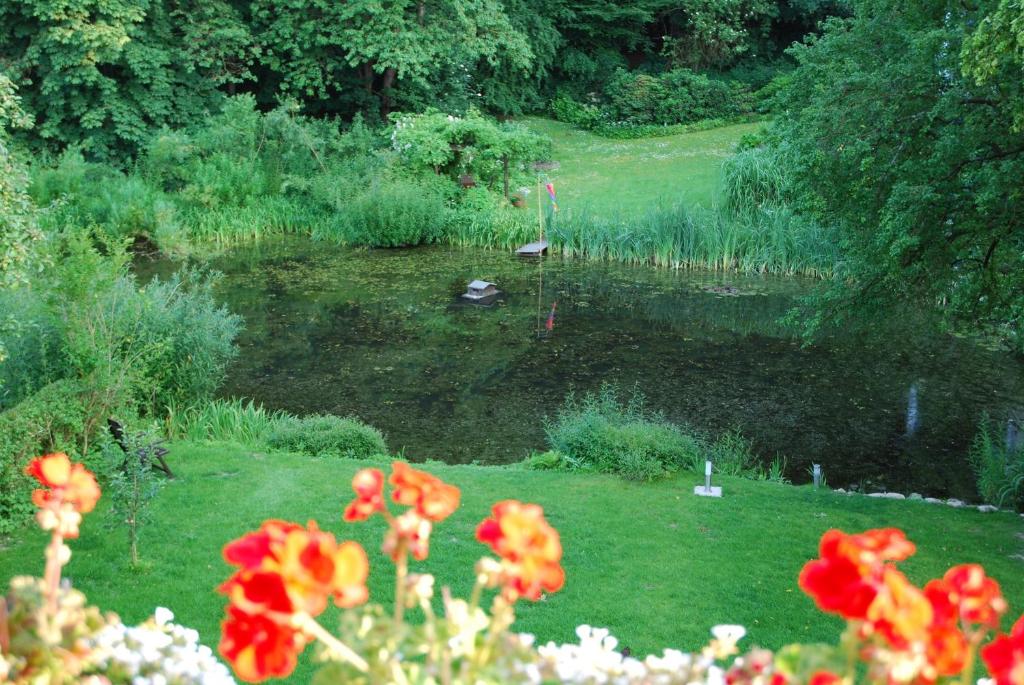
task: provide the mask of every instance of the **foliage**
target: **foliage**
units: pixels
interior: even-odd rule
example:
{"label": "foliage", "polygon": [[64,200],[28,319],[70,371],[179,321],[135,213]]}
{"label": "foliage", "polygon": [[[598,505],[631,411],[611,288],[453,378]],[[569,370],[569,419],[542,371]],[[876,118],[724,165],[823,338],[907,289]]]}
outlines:
{"label": "foliage", "polygon": [[32,396],[13,407],[0,413],[0,535],[8,534],[26,521],[33,511],[30,500],[32,482],[24,472],[31,458],[38,454],[62,451],[82,455],[101,429],[101,421],[106,418],[108,409],[99,393],[91,392],[80,383],[70,380],[61,380],[46,386]]}
{"label": "foliage", "polygon": [[603,82],[600,96],[591,96],[591,101],[581,102],[564,92],[551,101],[550,108],[557,120],[612,138],[635,138],[675,134],[725,125],[727,121],[743,118],[754,112],[755,100],[749,88],[740,82],[713,78],[681,68],[655,74],[618,68]]}
{"label": "foliage", "polygon": [[162,484],[156,473],[154,452],[157,438],[153,431],[123,436],[125,451],[120,445],[107,443],[104,450],[107,480],[106,489],[111,502],[109,514],[113,526],[122,526],[126,529],[129,546],[129,559],[132,566],[138,566],[140,559],[138,549],[139,531],[151,518],[149,503],[157,494]]}
{"label": "foliage", "polygon": [[529,162],[546,158],[551,143],[522,125],[508,122],[499,123],[472,109],[463,116],[455,116],[434,110],[419,115],[397,114],[392,116],[394,127],[391,139],[393,148],[411,168],[453,176],[470,173],[478,175],[490,187],[495,187],[502,179],[503,162],[507,161],[513,171],[522,171]]}
{"label": "foliage", "polygon": [[435,242],[440,239],[444,227],[445,199],[437,184],[399,179],[374,182],[366,192],[359,195],[346,209],[341,218],[342,226],[340,233],[351,244],[387,247],[403,247]]}
{"label": "foliage", "polygon": [[709,445],[708,454],[714,468],[718,473],[737,476],[757,473],[758,460],[750,441],[742,435],[738,429],[734,429],[721,434]]}
{"label": "foliage", "polygon": [[1020,511],[1024,511],[1024,480],[1021,476],[1024,472],[1024,450],[1019,448],[1012,451],[1004,444],[1000,444],[998,429],[993,424],[988,416],[984,416],[979,424],[978,430],[971,445],[968,457],[975,474],[978,493],[985,502],[1000,506],[1012,506]]}
{"label": "foliage", "polygon": [[313,456],[329,456],[353,458],[365,458],[375,455],[388,453],[382,434],[376,429],[361,422],[354,418],[345,418],[329,415],[313,415],[304,417],[284,416],[274,422],[274,426],[267,436],[267,443],[270,448],[299,452]]}
{"label": "foliage", "polygon": [[11,78],[22,90],[25,108],[36,119],[35,141],[57,146],[81,144],[91,154],[112,160],[135,150],[155,128],[165,125],[182,125],[220,104],[218,86],[235,83],[250,75],[248,69],[255,55],[249,32],[232,4],[225,2],[201,3],[136,2],[131,0],[103,3],[80,0],[59,4],[33,0],[5,3],[0,9],[0,61],[6,65]]}
{"label": "foliage", "polygon": [[620,400],[618,388],[605,383],[598,392],[585,394],[580,400],[570,393],[554,420],[546,424],[545,431],[551,449],[562,455],[562,461],[571,468],[621,474],[627,479],[647,481],[679,469],[696,470],[702,463],[703,450],[699,441],[645,408],[643,395],[635,391],[627,401]]}
{"label": "foliage", "polygon": [[282,411],[270,411],[252,401],[236,398],[231,400],[215,399],[184,408],[170,407],[166,421],[166,433],[173,439],[227,441],[256,447],[265,445],[267,438],[284,415]]}
{"label": "foliage", "polygon": [[643,125],[667,125],[693,122],[704,119],[727,118],[750,110],[750,105],[742,103],[742,90],[723,81],[714,80],[686,69],[675,69],[656,76],[641,73],[619,70],[611,76],[603,90],[607,99],[607,118],[612,121]]}
{"label": "foliage", "polygon": [[948,325],[967,331],[990,329],[1021,350],[1020,323],[1024,307],[1024,263],[1021,177],[1024,172],[1024,131],[1019,130],[1020,97],[1019,54],[996,46],[1009,46],[1013,3],[984,2],[974,6],[954,7],[941,3],[862,0],[856,3],[852,19],[826,21],[821,37],[791,50],[799,65],[780,96],[781,115],[777,121],[772,149],[783,160],[797,211],[834,227],[843,256],[843,271],[826,293],[809,303],[807,322],[811,331],[827,323],[908,301],[941,310]]}

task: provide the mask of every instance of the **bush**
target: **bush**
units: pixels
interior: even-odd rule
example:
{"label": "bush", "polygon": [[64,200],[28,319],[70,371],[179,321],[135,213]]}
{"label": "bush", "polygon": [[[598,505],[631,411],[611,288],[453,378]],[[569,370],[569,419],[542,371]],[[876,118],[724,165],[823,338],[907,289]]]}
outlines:
{"label": "bush", "polygon": [[[757,457],[754,453],[750,441],[741,434],[738,429],[733,429],[719,436],[709,447],[709,457],[712,461],[716,471],[724,475],[739,476],[755,476],[761,473]],[[781,467],[774,467],[773,461],[773,471],[781,475],[782,471]]]}
{"label": "bush", "polygon": [[588,393],[579,401],[571,393],[554,421],[544,426],[551,449],[562,454],[568,467],[620,474],[631,479],[648,480],[678,469],[696,470],[702,463],[704,450],[699,439],[664,420],[660,415],[647,411],[643,405],[643,396],[636,391],[628,401],[621,401],[615,386],[605,383],[597,393]]}
{"label": "bush", "polygon": [[363,245],[385,247],[409,246],[435,242],[442,236],[445,212],[444,196],[437,185],[397,179],[374,183],[367,192],[357,197],[346,209],[341,218],[343,225],[342,232],[348,242]]}
{"label": "bush", "polygon": [[0,535],[7,534],[30,517],[34,509],[30,497],[34,482],[23,471],[32,458],[46,453],[61,451],[71,454],[82,454],[87,451],[90,441],[103,426],[102,422],[109,407],[80,383],[68,379],[47,385],[34,395],[13,407],[0,413]]}
{"label": "bush", "polygon": [[551,101],[550,108],[553,116],[559,121],[587,130],[595,128],[604,121],[604,114],[601,108],[593,104],[581,103],[574,100],[566,95],[560,95]]}
{"label": "bush", "polygon": [[753,108],[747,93],[741,86],[734,86],[685,69],[676,69],[657,76],[637,72],[617,71],[607,83],[605,93],[608,101],[607,112],[610,120],[645,125],[667,125],[687,123],[707,119],[732,117]]}
{"label": "bush", "polygon": [[380,431],[354,418],[343,418],[331,415],[314,415],[305,417],[289,417],[281,419],[270,433],[267,440],[268,447],[302,453],[314,456],[339,456],[351,458],[363,458],[387,452],[386,443]]}

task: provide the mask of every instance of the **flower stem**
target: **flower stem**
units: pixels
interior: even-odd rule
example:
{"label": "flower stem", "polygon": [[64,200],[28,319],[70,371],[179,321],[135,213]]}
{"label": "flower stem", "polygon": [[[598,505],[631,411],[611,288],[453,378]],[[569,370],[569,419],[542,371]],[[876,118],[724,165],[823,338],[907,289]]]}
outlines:
{"label": "flower stem", "polygon": [[406,542],[403,538],[399,538],[397,549],[396,570],[396,582],[394,616],[394,621],[396,633],[403,621],[405,606],[405,587],[408,574],[408,554]]}
{"label": "flower stem", "polygon": [[50,615],[56,614],[58,606],[58,599],[62,565],[61,558],[61,552],[63,545],[63,535],[59,532],[59,528],[55,528],[45,554],[46,560],[44,575],[44,584],[47,602],[47,608]]}
{"label": "flower stem", "polygon": [[304,613],[300,613],[293,616],[293,624],[307,634],[321,642],[340,659],[349,663],[361,672],[365,673],[369,671],[369,666],[367,662],[350,648],[328,632],[312,617]]}

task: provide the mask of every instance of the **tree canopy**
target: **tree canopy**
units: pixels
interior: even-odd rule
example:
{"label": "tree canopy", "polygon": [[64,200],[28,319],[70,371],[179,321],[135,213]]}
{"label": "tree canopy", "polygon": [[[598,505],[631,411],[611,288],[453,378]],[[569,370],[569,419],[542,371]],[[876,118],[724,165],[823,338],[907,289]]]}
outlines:
{"label": "tree canopy", "polygon": [[959,3],[924,0],[857,0],[852,19],[830,19],[820,37],[792,49],[799,65],[779,103],[783,111],[774,132],[775,149],[789,170],[789,197],[800,209],[832,228],[845,251],[844,276],[817,301],[814,323],[897,301],[927,302],[939,309],[950,324],[988,325],[1022,346],[1020,328],[1024,314],[1024,161],[1024,131],[1021,126],[1021,52],[1006,47],[1021,44],[1021,3],[1014,0],[983,1],[971,9]]}

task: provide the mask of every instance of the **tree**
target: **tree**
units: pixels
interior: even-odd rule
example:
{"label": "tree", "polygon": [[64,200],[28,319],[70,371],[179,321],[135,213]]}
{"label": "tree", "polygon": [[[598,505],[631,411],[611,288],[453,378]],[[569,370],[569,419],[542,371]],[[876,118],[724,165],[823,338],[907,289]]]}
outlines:
{"label": "tree", "polygon": [[374,101],[385,118],[404,91],[426,91],[432,101],[443,94],[437,84],[460,70],[472,75],[482,63],[491,68],[525,72],[531,67],[534,57],[527,36],[514,27],[499,0],[351,0],[341,3],[330,0],[255,0],[254,15],[261,42],[268,47],[268,65],[281,76],[280,91],[296,97],[326,101],[339,96],[357,104],[361,99],[349,91],[358,85],[363,94],[362,103]]}
{"label": "tree", "polygon": [[[903,300],[936,307],[949,324],[962,328],[993,328],[1024,350],[1024,193],[1024,132],[1014,126],[1020,114],[1020,76],[1010,85],[988,75],[1016,68],[1002,50],[995,66],[979,57],[992,42],[991,32],[1005,25],[999,12],[1013,4],[1006,0],[969,9],[959,3],[922,0],[857,0],[853,18],[828,20],[820,37],[792,50],[800,65],[779,102],[784,110],[774,132],[775,145],[790,172],[790,196],[802,211],[832,227],[845,253],[839,279],[816,301],[811,326]],[[967,56],[968,79],[961,72],[961,49]]]}
{"label": "tree", "polygon": [[0,4],[0,65],[6,65],[12,80],[21,88],[25,107],[36,119],[35,137],[60,148],[74,143],[95,157],[116,159],[137,149],[155,127],[185,125],[218,103],[220,86],[246,79],[254,54],[248,30],[228,3],[194,0],[12,0]]}

